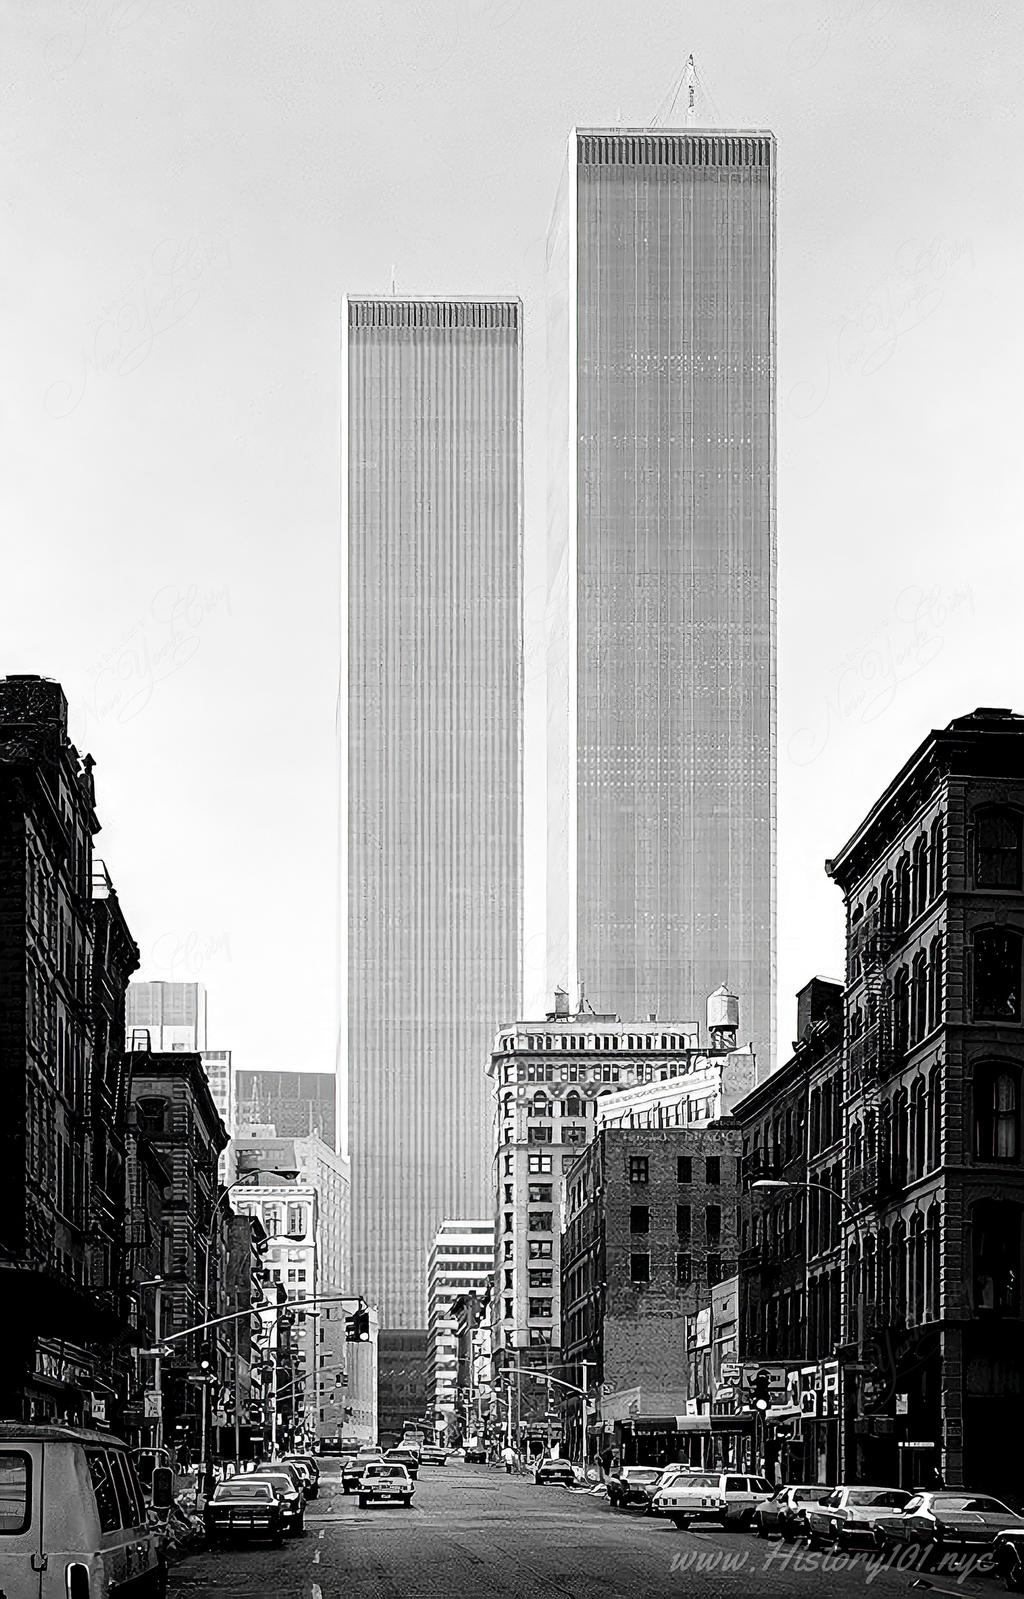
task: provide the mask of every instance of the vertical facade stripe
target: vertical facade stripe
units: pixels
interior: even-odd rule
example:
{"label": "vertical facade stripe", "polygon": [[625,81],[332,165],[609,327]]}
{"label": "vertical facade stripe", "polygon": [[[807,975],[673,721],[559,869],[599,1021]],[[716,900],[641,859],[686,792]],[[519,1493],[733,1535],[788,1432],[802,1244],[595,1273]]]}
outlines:
{"label": "vertical facade stripe", "polygon": [[353,1286],[378,1306],[383,1327],[425,1327],[424,1273],[431,1243],[443,1219],[491,1211],[490,1111],[484,1067],[497,1023],[519,1012],[522,893],[522,376],[521,307],[515,302],[353,300],[347,302],[347,420],[345,500],[348,532],[347,1036],[352,1168]]}

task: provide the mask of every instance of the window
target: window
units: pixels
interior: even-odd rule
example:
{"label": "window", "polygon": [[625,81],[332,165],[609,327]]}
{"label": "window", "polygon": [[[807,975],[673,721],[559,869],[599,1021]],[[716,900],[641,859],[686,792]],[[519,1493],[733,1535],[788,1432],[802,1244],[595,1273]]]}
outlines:
{"label": "window", "polygon": [[635,1284],[647,1284],[650,1280],[650,1254],[631,1254],[630,1260],[631,1274],[631,1281]]}
{"label": "window", "polygon": [[139,1131],[152,1135],[162,1134],[166,1131],[167,1101],[164,1097],[147,1096],[136,1100],[136,1114]]}
{"label": "window", "polygon": [[506,1240],[504,1243],[504,1259],[508,1261],[513,1259],[513,1244],[512,1240]]}
{"label": "window", "polygon": [[976,886],[1003,889],[1019,889],[1021,885],[1021,817],[1019,813],[999,807],[987,807],[975,813],[974,881]]}
{"label": "window", "polygon": [[552,1259],[552,1241],[531,1240],[528,1244],[528,1254],[530,1260],[547,1259]]}
{"label": "window", "polygon": [[907,926],[910,919],[911,903],[911,873],[909,856],[903,855],[897,866],[895,876],[895,925],[897,930],[903,930]]}
{"label": "window", "polygon": [[649,1180],[649,1162],[648,1157],[630,1157],[630,1182],[647,1184]]}
{"label": "window", "polygon": [[723,1267],[722,1256],[710,1253],[707,1257],[707,1277],[709,1286],[714,1286],[723,1279]]}
{"label": "window", "polygon": [[101,1449],[87,1449],[86,1453],[99,1516],[101,1531],[107,1533],[117,1530],[119,1526],[119,1510],[115,1491],[106,1455]]}
{"label": "window", "polygon": [[587,1140],[587,1135],[585,1127],[575,1126],[568,1126],[562,1128],[562,1141],[567,1144],[584,1144]]}
{"label": "window", "polygon": [[27,1531],[31,1518],[31,1463],[28,1455],[19,1451],[0,1450],[0,1534],[18,1534]]}
{"label": "window", "polygon": [[999,1160],[1017,1161],[1020,1147],[1020,1076],[1018,1068],[1006,1066],[980,1068],[976,1071],[974,1087],[975,1157],[986,1161]]}
{"label": "window", "polygon": [[720,1169],[720,1157],[715,1156],[711,1157],[707,1157],[705,1161],[705,1182],[709,1185],[715,1185],[719,1184],[721,1180]]}
{"label": "window", "polygon": [[553,1143],[553,1130],[551,1126],[529,1126],[527,1133],[527,1142],[533,1144]]}
{"label": "window", "polygon": [[533,1318],[550,1319],[552,1315],[552,1301],[548,1299],[529,1298],[529,1316]]}
{"label": "window", "polygon": [[681,1184],[688,1185],[692,1182],[692,1157],[688,1156],[677,1157],[677,1183]]}
{"label": "window", "polygon": [[552,1231],[553,1212],[548,1211],[541,1212],[529,1212],[528,1227],[529,1232]]}
{"label": "window", "polygon": [[552,1156],[548,1154],[535,1154],[531,1153],[528,1157],[528,1170],[530,1174],[537,1174],[550,1173],[552,1169]]}
{"label": "window", "polygon": [[944,889],[944,833],[942,817],[937,817],[933,824],[931,831],[931,846],[929,856],[929,885],[930,897],[934,900]]}
{"label": "window", "polygon": [[1015,929],[1004,927],[978,929],[974,936],[973,987],[972,1013],[975,1018],[1020,1021],[1021,936]]}
{"label": "window", "polygon": [[912,881],[912,917],[914,918],[923,913],[928,901],[928,848],[926,836],[922,835],[915,842],[913,850]]}
{"label": "window", "polygon": [[299,1204],[288,1204],[288,1221],[287,1232],[293,1236],[304,1236],[306,1231],[306,1206]]}
{"label": "window", "polygon": [[537,1348],[551,1346],[553,1337],[553,1330],[549,1328],[529,1328],[529,1346]]}
{"label": "window", "polygon": [[506,1298],[504,1302],[504,1319],[511,1320],[514,1314],[514,1303],[512,1299]]}
{"label": "window", "polygon": [[529,1280],[529,1287],[532,1289],[553,1288],[553,1271],[549,1269],[530,1269],[528,1274]]}
{"label": "window", "polygon": [[720,1205],[707,1205],[705,1209],[705,1230],[708,1247],[716,1246],[720,1242],[721,1232],[722,1211]]}
{"label": "window", "polygon": [[927,1026],[929,1032],[941,1024],[943,1013],[943,947],[941,935],[932,940],[929,951],[928,976]]}
{"label": "window", "polygon": [[692,1280],[692,1259],[690,1255],[685,1253],[679,1253],[676,1257],[676,1280],[679,1285],[689,1285]]}
{"label": "window", "polygon": [[278,1205],[264,1205],[262,1220],[264,1228],[268,1236],[275,1237],[280,1234],[282,1221],[282,1207]]}
{"label": "window", "polygon": [[504,1231],[507,1233],[512,1233],[513,1229],[513,1212],[505,1212],[504,1223]]}
{"label": "window", "polygon": [[630,1207],[630,1232],[634,1234],[648,1233],[650,1229],[650,1210],[649,1206],[635,1205]]}
{"label": "window", "polygon": [[688,1241],[691,1235],[691,1208],[689,1204],[676,1206],[676,1229],[678,1237]]}
{"label": "window", "polygon": [[536,1204],[546,1203],[550,1204],[552,1200],[552,1184],[533,1184],[529,1186],[528,1195],[529,1203]]}
{"label": "window", "polygon": [[504,1203],[507,1205],[513,1205],[513,1184],[504,1184]]}
{"label": "window", "polygon": [[1018,1205],[1003,1200],[984,1200],[975,1204],[972,1211],[974,1303],[976,1313],[988,1315],[1018,1315],[1020,1311],[1020,1255],[1021,1211]]}

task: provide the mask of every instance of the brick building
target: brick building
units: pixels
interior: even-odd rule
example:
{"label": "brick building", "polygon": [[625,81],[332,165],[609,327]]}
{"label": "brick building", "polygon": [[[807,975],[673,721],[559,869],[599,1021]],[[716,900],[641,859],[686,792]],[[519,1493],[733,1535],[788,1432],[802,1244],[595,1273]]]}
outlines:
{"label": "brick building", "polygon": [[[163,1327],[156,1330],[164,1339],[203,1322],[208,1250],[210,1254],[210,1315],[219,1302],[217,1252],[210,1249],[210,1229],[218,1188],[218,1161],[228,1136],[216,1110],[198,1052],[155,1053],[137,1049],[131,1053],[131,1092],[137,1127],[172,1178],[163,1206],[164,1281],[161,1295]],[[173,1342],[174,1354],[163,1363],[163,1436],[170,1439],[179,1423],[187,1427],[190,1438],[198,1435],[201,1387],[187,1382],[188,1374],[197,1372],[202,1352],[210,1345],[215,1374],[223,1386],[229,1377],[227,1332],[208,1337],[195,1333]]]}
{"label": "brick building", "polygon": [[130,1382],[130,1261],[126,1252],[125,1171],[128,1094],[123,1040],[124,993],[139,956],[106,871],[93,857],[93,839],[98,830],[91,756],[81,757],[69,738],[67,701],[58,683],[27,674],[0,680],[0,1051],[4,1064],[5,1113],[0,1138],[0,1283],[6,1304],[18,1306],[5,1327],[5,1358],[0,1367],[0,1413],[32,1420],[120,1421]]}
{"label": "brick building", "polygon": [[[587,1362],[587,1383],[601,1383],[600,1424],[616,1426],[628,1458],[649,1457],[677,1445],[676,1418],[686,1414],[687,1318],[697,1311],[703,1291],[736,1274],[737,1220],[741,1142],[738,1128],[724,1120],[710,1127],[602,1129],[574,1166],[567,1180],[566,1226],[562,1241],[563,1358],[578,1373]],[[567,1426],[570,1451],[582,1449],[578,1408]]]}
{"label": "brick building", "polygon": [[[1022,987],[1024,943],[1024,716],[982,708],[927,736],[826,870],[843,892],[847,923],[845,1103],[846,1195],[859,1220],[845,1231],[844,1332],[853,1345],[862,1310],[871,1371],[845,1386],[845,1470],[882,1482],[939,1468],[948,1482],[998,1488],[1017,1474],[1018,1438],[1024,1424],[1024,1304],[1021,1297],[1024,1172],[1021,1116],[1024,1058]],[[906,1440],[931,1443],[928,1452],[900,1450]]]}

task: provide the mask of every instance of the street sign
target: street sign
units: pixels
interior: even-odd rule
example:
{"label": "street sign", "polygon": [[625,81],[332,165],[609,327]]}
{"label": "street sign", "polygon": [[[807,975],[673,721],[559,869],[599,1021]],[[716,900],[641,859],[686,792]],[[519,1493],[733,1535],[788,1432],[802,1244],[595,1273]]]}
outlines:
{"label": "street sign", "polygon": [[150,1419],[157,1419],[161,1416],[162,1400],[162,1394],[154,1391],[147,1391],[144,1396],[144,1415]]}
{"label": "street sign", "polygon": [[895,1413],[898,1417],[908,1415],[909,1407],[909,1393],[897,1393],[895,1397]]}
{"label": "street sign", "polygon": [[93,1395],[90,1400],[90,1408],[92,1416],[94,1420],[106,1420],[106,1400],[97,1396]]}
{"label": "street sign", "polygon": [[907,1449],[931,1449],[936,1447],[934,1441],[901,1441],[897,1447]]}

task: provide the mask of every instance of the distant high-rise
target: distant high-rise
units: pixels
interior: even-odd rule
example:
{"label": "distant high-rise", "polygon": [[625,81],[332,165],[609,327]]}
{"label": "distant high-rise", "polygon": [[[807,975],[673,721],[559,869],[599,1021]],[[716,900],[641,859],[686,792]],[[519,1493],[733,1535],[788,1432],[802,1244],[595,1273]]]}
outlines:
{"label": "distant high-rise", "polygon": [[574,130],[549,242],[550,577],[548,903],[550,986],[583,979],[600,1008],[628,1016],[701,1014],[706,996],[724,982],[739,995],[754,1046],[768,1059],[773,1046],[776,742],[775,139],[769,132]]}
{"label": "distant high-rise", "polygon": [[237,1126],[273,1126],[278,1138],[304,1138],[316,1133],[333,1149],[337,1149],[336,1080],[333,1073],[321,1071],[296,1072],[252,1069],[238,1069],[235,1074],[235,1122]]}
{"label": "distant high-rise", "polygon": [[199,983],[176,981],[135,981],[129,986],[126,1024],[130,1045],[133,1031],[146,1031],[149,1035],[149,1047],[155,1052],[170,1052],[178,1050],[201,1052],[207,1048],[207,998],[205,986]]}
{"label": "distant high-rise", "polygon": [[423,1263],[443,1218],[487,1213],[489,1185],[489,1111],[481,1070],[496,1023],[519,1010],[521,919],[521,830],[522,308],[517,300],[353,300],[343,311],[343,500],[348,571],[347,906],[347,1038],[352,1175],[353,1287],[379,1306],[383,1328],[425,1326]]}

